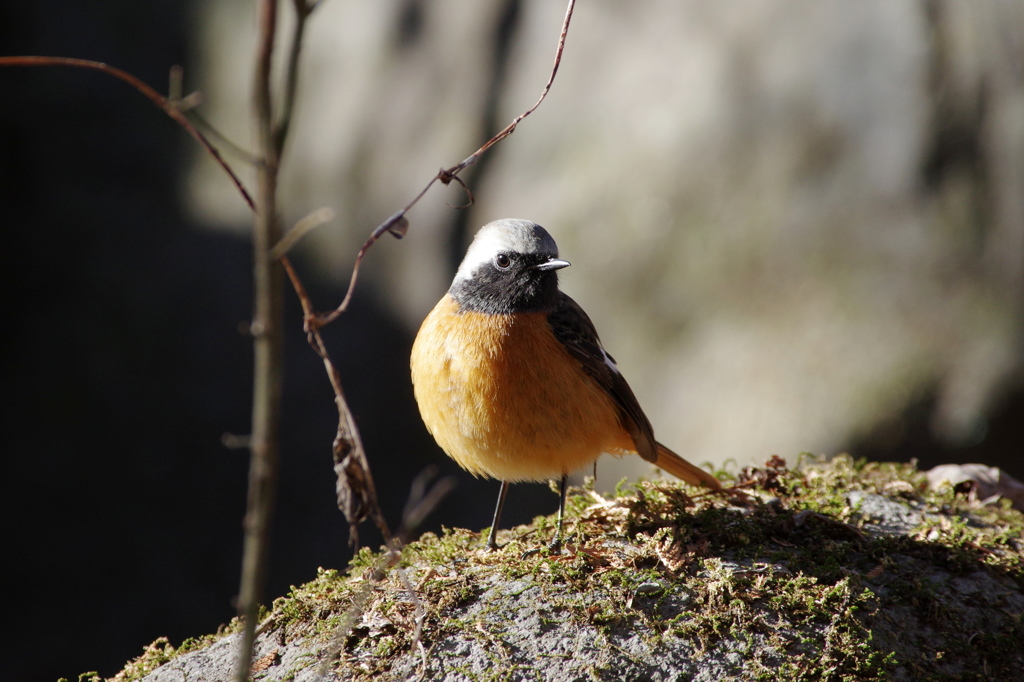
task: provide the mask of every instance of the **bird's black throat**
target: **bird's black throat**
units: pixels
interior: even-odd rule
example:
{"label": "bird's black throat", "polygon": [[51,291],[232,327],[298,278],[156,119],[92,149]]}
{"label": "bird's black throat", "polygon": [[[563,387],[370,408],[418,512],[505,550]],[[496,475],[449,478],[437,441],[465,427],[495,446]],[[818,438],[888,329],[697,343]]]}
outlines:
{"label": "bird's black throat", "polygon": [[491,314],[509,314],[523,312],[545,312],[553,310],[558,300],[558,277],[554,270],[537,270],[536,266],[549,260],[549,256],[514,254],[507,254],[512,261],[508,268],[500,268],[493,262],[484,263],[473,272],[469,279],[456,280],[448,292],[459,305],[461,310]]}

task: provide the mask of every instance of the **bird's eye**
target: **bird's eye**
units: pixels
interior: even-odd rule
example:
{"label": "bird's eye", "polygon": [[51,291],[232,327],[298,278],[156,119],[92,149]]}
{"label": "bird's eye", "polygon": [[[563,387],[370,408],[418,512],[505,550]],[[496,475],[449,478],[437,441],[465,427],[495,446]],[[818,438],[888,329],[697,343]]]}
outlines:
{"label": "bird's eye", "polygon": [[507,254],[501,253],[495,257],[495,263],[498,268],[503,269],[507,269],[511,264],[511,258]]}

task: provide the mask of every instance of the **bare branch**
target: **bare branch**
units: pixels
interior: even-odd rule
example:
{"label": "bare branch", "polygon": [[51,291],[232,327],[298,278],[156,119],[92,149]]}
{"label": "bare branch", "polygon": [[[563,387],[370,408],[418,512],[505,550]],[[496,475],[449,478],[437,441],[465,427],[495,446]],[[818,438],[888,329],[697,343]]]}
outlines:
{"label": "bare branch", "polygon": [[303,308],[308,342],[313,349],[322,359],[335,395],[335,401],[338,414],[338,425],[333,450],[337,478],[336,489],[338,505],[350,524],[350,544],[358,545],[358,524],[371,516],[387,542],[392,536],[379,506],[375,486],[363,445],[342,388],[341,377],[330,357],[315,321],[316,315],[310,298],[289,259],[282,256],[281,261]]}
{"label": "bare branch", "polygon": [[[507,126],[492,137],[472,154],[456,165],[446,169],[442,168],[405,207],[388,218],[374,230],[358,252],[353,268],[348,289],[340,305],[333,312],[317,315],[317,326],[329,324],[347,309],[352,297],[363,257],[370,247],[386,232],[393,232],[393,226],[401,223],[408,224],[405,215],[427,192],[437,180],[446,185],[456,180],[469,192],[458,176],[465,169],[476,162],[478,158],[493,146],[513,133],[518,125],[522,121],[537,109],[549,93],[560,65],[567,35],[576,0],[569,0],[559,36],[552,70],[539,98],[531,107],[519,115]],[[472,194],[470,193],[470,203],[472,203]]]}
{"label": "bare branch", "polygon": [[304,0],[292,0],[296,18],[290,45],[288,61],[287,60],[284,100],[282,104],[280,118],[276,125],[275,138],[276,151],[278,155],[282,153],[291,122],[296,100],[300,57],[304,33],[307,20],[316,7],[316,3],[309,4]]}
{"label": "bare branch", "polygon": [[540,96],[533,106],[519,115],[505,128],[490,139],[474,153],[455,166],[448,169],[446,173],[451,176],[455,176],[467,167],[475,163],[478,158],[492,146],[514,132],[519,123],[536,110],[548,95],[560,65],[568,30],[575,4],[575,0],[569,0],[566,13],[560,33],[553,65],[549,78]]}
{"label": "bare branch", "polygon": [[271,250],[268,256],[273,260],[279,259],[286,255],[295,244],[310,231],[332,220],[335,215],[334,211],[326,206],[312,212],[297,222]]}
{"label": "bare branch", "polygon": [[183,96],[183,87],[184,69],[179,65],[175,65],[170,68],[169,89],[168,100],[176,109],[186,114],[190,120],[199,128],[206,131],[208,136],[219,141],[225,150],[251,166],[259,165],[259,160],[248,150],[231,140],[217,129],[198,112],[197,108],[203,101],[202,92],[195,91]]}
{"label": "bare branch", "polygon": [[251,210],[256,211],[256,205],[241,181],[228,164],[224,161],[219,152],[209,141],[189,120],[170,98],[165,97],[143,81],[129,73],[101,62],[74,58],[35,56],[0,57],[0,67],[11,66],[66,66],[99,71],[115,77],[130,85],[149,99],[175,121],[200,143],[229,176]]}
{"label": "bare branch", "polygon": [[259,207],[254,216],[253,235],[254,327],[254,359],[251,448],[240,589],[238,600],[238,612],[243,622],[236,672],[236,682],[246,682],[250,670],[258,611],[265,588],[270,539],[270,529],[276,498],[283,374],[283,269],[279,261],[270,258],[270,250],[281,240],[281,229],[277,214],[277,186],[280,160],[278,139],[274,128],[271,86],[272,58],[276,35],[278,6],[277,0],[261,0],[258,11],[258,34],[253,86],[252,105],[257,151],[261,161],[257,168]]}

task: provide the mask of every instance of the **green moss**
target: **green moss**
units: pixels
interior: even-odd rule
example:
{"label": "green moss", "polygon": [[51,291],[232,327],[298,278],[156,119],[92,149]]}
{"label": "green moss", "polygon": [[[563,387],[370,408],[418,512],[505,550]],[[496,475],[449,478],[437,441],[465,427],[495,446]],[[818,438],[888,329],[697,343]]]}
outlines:
{"label": "green moss", "polygon": [[[522,613],[533,614],[540,632],[590,627],[603,647],[614,651],[623,636],[639,636],[652,652],[684,646],[690,660],[735,653],[742,658],[744,675],[756,679],[886,680],[898,670],[903,677],[941,677],[966,661],[994,675],[1011,676],[1024,655],[1024,627],[1020,613],[967,625],[974,634],[963,638],[964,602],[950,586],[958,577],[979,575],[1024,587],[1024,517],[1004,504],[984,506],[949,491],[929,492],[924,475],[912,465],[868,463],[841,456],[826,463],[806,456],[801,470],[788,469],[779,459],[766,469],[741,471],[735,478],[744,484],[721,495],[701,494],[675,483],[620,484],[616,497],[606,500],[588,490],[571,491],[564,554],[523,553],[544,546],[553,530],[553,516],[501,533],[502,550],[485,552],[480,534],[461,529],[426,534],[405,548],[395,568],[381,552],[359,551],[346,574],[322,569],[315,579],[275,601],[266,626],[285,642],[300,638],[325,643],[342,634],[339,668],[347,679],[366,680],[392,675],[415,654],[458,640],[479,642],[493,661],[491,673],[460,672],[469,679],[524,677],[537,672],[513,660],[507,627]],[[849,504],[851,490],[881,496],[920,514],[921,524],[901,534],[879,533],[863,504]],[[118,679],[133,680],[186,649],[158,641]],[[913,631],[929,630],[944,646],[940,653],[912,638]],[[596,661],[587,673],[597,680],[614,674]],[[419,644],[412,639],[418,623],[423,628]],[[615,650],[626,661],[634,654]]]}
{"label": "green moss", "polygon": [[[229,624],[221,626],[216,633],[195,638],[187,638],[178,647],[174,647],[165,636],[144,647],[143,654],[127,664],[112,680],[116,682],[133,682],[144,677],[162,665],[184,654],[204,649],[223,638],[241,630],[241,622],[234,618]],[[79,676],[79,682],[102,682],[97,673],[85,673]],[[66,682],[63,678],[58,682]]]}

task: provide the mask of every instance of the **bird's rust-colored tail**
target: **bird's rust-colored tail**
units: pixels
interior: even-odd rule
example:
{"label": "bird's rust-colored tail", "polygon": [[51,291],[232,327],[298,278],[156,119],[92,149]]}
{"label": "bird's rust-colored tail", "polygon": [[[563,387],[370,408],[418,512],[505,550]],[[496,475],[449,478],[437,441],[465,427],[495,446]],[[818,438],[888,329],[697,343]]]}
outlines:
{"label": "bird's rust-colored tail", "polygon": [[678,478],[694,485],[699,485],[714,490],[721,490],[721,484],[712,474],[690,463],[660,443],[657,443],[657,457],[656,466]]}

